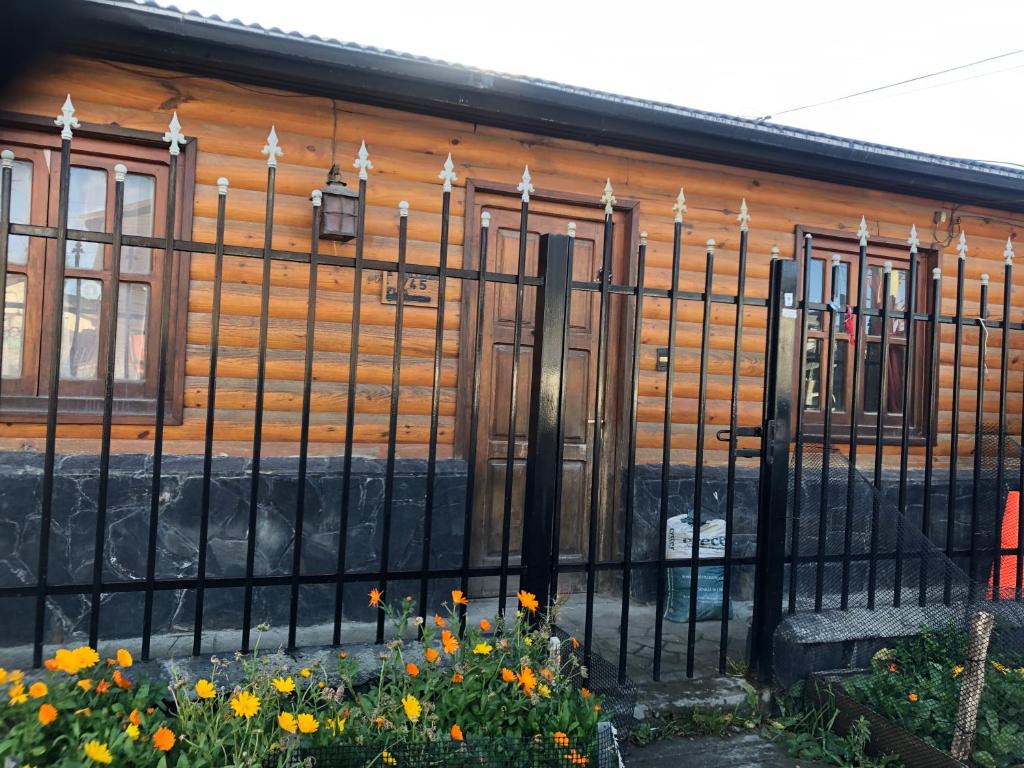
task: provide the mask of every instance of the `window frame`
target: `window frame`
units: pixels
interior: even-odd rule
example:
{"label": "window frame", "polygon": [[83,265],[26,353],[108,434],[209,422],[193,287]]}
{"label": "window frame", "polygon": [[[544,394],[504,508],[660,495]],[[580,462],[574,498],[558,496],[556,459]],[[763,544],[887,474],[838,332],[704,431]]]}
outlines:
{"label": "window frame", "polygon": [[[122,273],[121,283],[144,283],[150,286],[145,360],[147,374],[142,382],[115,380],[113,424],[149,425],[155,423],[158,367],[161,290],[170,291],[167,374],[164,420],[169,426],[183,423],[190,253],[177,251],[177,264],[166,287],[163,283],[163,250],[153,247],[150,274]],[[28,265],[8,265],[8,272],[30,274],[28,305],[36,298],[41,310],[26,318],[21,379],[4,379],[0,385],[0,417],[4,422],[39,423],[45,420],[48,396],[46,391],[51,351],[52,324],[55,320],[53,283],[57,267],[56,241],[51,238],[30,237]],[[72,165],[105,168],[108,172],[106,234],[110,232],[113,204],[113,165],[123,162],[131,172],[155,175],[153,238],[165,237],[168,148],[160,133],[83,122],[76,131],[72,146]],[[43,172],[33,169],[32,208],[30,218],[32,225],[55,226],[61,137],[49,118],[0,112],[0,145],[15,150],[15,159],[28,158],[45,163]],[[102,421],[105,366],[104,343],[100,343],[96,384],[61,378],[58,421],[67,424],[90,424]],[[175,235],[177,240],[192,240],[197,144],[190,136],[179,154],[176,178]],[[111,246],[103,245],[103,266],[92,275],[105,282],[100,321],[110,322],[109,282]],[[46,190],[37,189],[39,178],[47,179]],[[68,277],[78,276],[79,271],[67,266]],[[46,150],[50,152],[49,163],[44,160]]]}
{"label": "window frame", "polygon": [[[848,231],[796,226],[795,257],[798,263],[798,296],[804,297],[804,239],[809,233],[812,237],[812,257],[824,261],[824,284],[830,292],[832,253],[839,253],[843,262],[848,263],[847,291],[852,296],[857,290],[859,247],[858,236]],[[927,376],[933,369],[927,323],[918,319],[913,327],[914,347],[911,375],[908,444],[918,446],[927,445],[927,424],[936,404],[931,404],[931,415],[924,396],[912,397],[926,391]],[[858,443],[874,443],[877,438],[877,414],[865,411],[866,364],[868,346],[879,336],[867,334],[864,324],[859,327],[864,336],[858,345],[861,357],[861,390],[858,400],[856,439]],[[909,245],[904,240],[871,236],[868,241],[866,267],[880,266],[887,260],[893,263],[894,268],[909,271],[910,257]],[[931,269],[939,264],[939,252],[936,248],[918,246],[917,291],[911,307],[916,314],[931,314]],[[824,443],[824,408],[817,411],[802,409],[803,426],[802,435],[805,442]],[[829,441],[830,445],[849,445],[851,429],[849,412],[833,410]],[[889,413],[882,438],[885,445],[901,444],[904,417]],[[793,371],[797,400],[802,392],[802,350],[798,347],[794,356]],[[850,405],[853,389],[853,356],[847,355],[846,404]],[[823,351],[827,345],[828,319],[823,318],[820,333],[809,331],[806,339],[821,338]],[[849,337],[837,329],[836,342]],[[793,408],[793,432],[795,437],[797,408]],[[831,299],[830,293],[822,298],[826,305]],[[822,361],[822,370],[832,362]]]}

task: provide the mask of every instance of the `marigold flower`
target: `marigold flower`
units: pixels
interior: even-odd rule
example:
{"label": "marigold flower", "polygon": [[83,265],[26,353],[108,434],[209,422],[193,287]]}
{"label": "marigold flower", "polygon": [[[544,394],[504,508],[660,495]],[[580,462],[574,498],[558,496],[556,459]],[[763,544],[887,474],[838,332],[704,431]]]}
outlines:
{"label": "marigold flower", "polygon": [[520,590],[517,595],[519,601],[523,608],[530,611],[531,613],[535,613],[539,606],[536,596],[532,593],[528,592],[524,590]]}
{"label": "marigold flower", "polygon": [[406,694],[401,700],[404,711],[408,719],[412,722],[416,722],[419,718],[422,711],[422,708],[419,701],[415,697],[410,694]]}
{"label": "marigold flower", "polygon": [[376,607],[380,605],[383,594],[381,590],[377,588],[372,588],[369,593],[369,605],[372,607]]}
{"label": "marigold flower", "polygon": [[563,732],[555,732],[552,737],[556,746],[568,747],[569,743],[568,735]]}
{"label": "marigold flower", "polygon": [[469,600],[468,599],[461,590],[452,590],[451,594],[452,596],[453,603],[457,605],[461,605],[465,606],[469,604]]}
{"label": "marigold flower", "polygon": [[298,725],[295,716],[289,712],[281,712],[277,717],[277,722],[280,728],[285,731],[292,734],[297,732]]}
{"label": "marigold flower", "polygon": [[602,708],[601,705],[594,705],[593,710],[593,711],[598,712],[600,712]]}
{"label": "marigold flower", "polygon": [[27,702],[28,696],[25,690],[24,684],[20,682],[17,682],[10,686],[8,693],[9,699],[9,703],[12,705],[21,704]]}
{"label": "marigold flower", "polygon": [[963,672],[964,668],[962,665],[957,665],[952,668],[951,673],[954,678],[958,677]]}
{"label": "marigold flower", "polygon": [[105,693],[109,691],[111,687],[111,683],[104,679],[99,681],[96,686],[96,691],[101,694]]}
{"label": "marigold flower", "polygon": [[100,658],[98,653],[92,648],[88,646],[81,646],[71,652],[73,658],[78,670],[90,668],[99,662]]}
{"label": "marigold flower", "polygon": [[491,629],[491,625],[487,618],[482,618],[479,623],[480,629],[484,632],[489,632]]}
{"label": "marigold flower", "polygon": [[77,681],[76,685],[83,691],[87,692],[91,691],[93,687],[93,683],[92,679],[84,678]]}
{"label": "marigold flower", "polygon": [[130,668],[133,664],[133,658],[131,653],[127,649],[121,648],[116,653],[117,664],[123,668]]}
{"label": "marigold flower", "polygon": [[153,734],[152,741],[154,747],[158,750],[165,752],[170,751],[174,746],[176,742],[175,733],[165,726],[162,726]]}
{"label": "marigold flower", "polygon": [[549,682],[553,682],[554,675],[553,671],[546,667],[539,670],[541,678],[542,677]]}
{"label": "marigold flower", "polygon": [[24,674],[19,670],[15,669],[8,673],[8,682],[12,683],[24,682]]}
{"label": "marigold flower", "polygon": [[77,660],[73,652],[67,649],[58,649],[55,654],[54,659],[54,665],[56,669],[70,675],[76,674],[80,668]]}
{"label": "marigold flower", "polygon": [[914,692],[910,692],[907,697],[910,702],[915,702],[919,701],[919,695]]}
{"label": "marigold flower", "polygon": [[1003,664],[997,661],[993,661],[992,665],[995,669],[1005,675],[1008,671],[1008,668]]}
{"label": "marigold flower", "polygon": [[8,672],[4,667],[0,667],[0,684],[6,682],[8,676]]}
{"label": "marigold flower", "polygon": [[462,730],[458,724],[453,724],[450,730],[451,738],[455,741],[464,741],[464,736]]}
{"label": "marigold flower", "polygon": [[251,718],[259,712],[260,706],[260,701],[258,697],[246,691],[242,691],[230,699],[230,705],[236,717],[240,717]]}
{"label": "marigold flower", "polygon": [[493,646],[485,642],[481,642],[476,645],[473,650],[473,654],[488,656],[493,650]]}
{"label": "marigold flower", "polygon": [[77,716],[91,717],[92,713],[92,709],[89,707],[85,707],[74,711],[74,715]]}
{"label": "marigold flower", "polygon": [[438,627],[446,627],[446,622],[444,618],[437,614],[435,614],[434,619],[435,625]]}
{"label": "marigold flower", "polygon": [[[50,671],[57,671],[58,667],[56,659],[52,658],[50,659],[46,659],[43,663],[45,668]],[[0,682],[4,682],[2,678],[0,678]]]}
{"label": "marigold flower", "polygon": [[136,708],[131,711],[128,718],[131,724],[138,726],[141,722],[141,716],[139,710]]}
{"label": "marigold flower", "polygon": [[310,734],[316,732],[319,727],[319,723],[313,715],[308,713],[300,713],[296,718],[299,731],[304,734]]}
{"label": "marigold flower", "polygon": [[537,683],[537,679],[530,667],[523,666],[518,674],[518,680],[520,685],[526,694],[531,694]]}
{"label": "marigold flower", "polygon": [[427,662],[434,663],[438,661],[441,655],[432,647],[427,647],[424,652],[424,655]]}
{"label": "marigold flower", "polygon": [[586,687],[582,687],[581,689],[580,687],[580,692],[583,698],[588,698],[592,695],[590,690]]}
{"label": "marigold flower", "polygon": [[124,675],[122,673],[120,669],[115,669],[112,675],[113,682],[119,688],[123,690],[131,690],[134,686],[131,680]]}
{"label": "marigold flower", "polygon": [[455,653],[455,652],[459,647],[459,642],[450,630],[443,630],[441,638],[444,651],[450,655]]}
{"label": "marigold flower", "polygon": [[516,681],[516,673],[509,669],[502,666],[501,671],[501,677],[503,681],[508,683]]}
{"label": "marigold flower", "polygon": [[304,678],[309,678],[311,675],[311,670],[308,668],[304,668],[300,671],[300,675]]}
{"label": "marigold flower", "polygon": [[338,655],[339,660],[344,660],[348,658],[349,653],[346,651],[340,651]]}
{"label": "marigold flower", "polygon": [[526,635],[523,639],[524,644],[528,646],[532,646],[533,642],[533,637],[530,635]]}
{"label": "marigold flower", "polygon": [[97,763],[106,764],[111,764],[113,759],[109,748],[107,745],[96,740],[90,740],[83,747],[84,754],[92,761]]}
{"label": "marigold flower", "polygon": [[589,758],[586,756],[581,754],[574,749],[566,757],[572,765],[586,766],[589,762]]}
{"label": "marigold flower", "polygon": [[59,712],[54,706],[49,703],[43,703],[40,708],[37,715],[39,723],[45,726],[55,721]]}
{"label": "marigold flower", "polygon": [[538,687],[538,691],[539,695],[545,698],[550,697],[551,693],[550,689],[547,685],[542,683]]}
{"label": "marigold flower", "polygon": [[888,666],[888,671],[891,673],[897,673],[899,670],[898,666],[894,663],[890,663]]}
{"label": "marigold flower", "polygon": [[388,724],[386,718],[382,716],[377,716],[374,721],[374,725],[379,729],[385,728]]}
{"label": "marigold flower", "polygon": [[271,679],[272,684],[278,693],[289,694],[295,691],[295,686],[293,678],[289,676],[284,678],[280,677]]}
{"label": "marigold flower", "polygon": [[455,672],[452,677],[452,682],[456,684],[463,683],[464,677],[461,673]]}
{"label": "marigold flower", "polygon": [[198,697],[202,699],[210,699],[216,697],[216,688],[210,680],[206,679],[199,679],[195,685],[195,690]]}
{"label": "marigold flower", "polygon": [[126,733],[133,742],[138,739],[140,735],[140,729],[138,725],[130,723],[124,728]]}
{"label": "marigold flower", "polygon": [[33,698],[40,698],[46,696],[48,692],[48,688],[45,682],[39,681],[31,685],[28,691],[29,695]]}
{"label": "marigold flower", "polygon": [[416,664],[412,662],[408,662],[405,666],[405,670],[410,676],[415,677],[419,675],[419,668]]}
{"label": "marigold flower", "polygon": [[571,640],[572,646],[574,650],[578,650],[581,646],[579,642],[575,637],[571,637]]}
{"label": "marigold flower", "polygon": [[382,764],[392,766],[397,765],[397,760],[393,757],[389,751],[385,750],[381,754]]}

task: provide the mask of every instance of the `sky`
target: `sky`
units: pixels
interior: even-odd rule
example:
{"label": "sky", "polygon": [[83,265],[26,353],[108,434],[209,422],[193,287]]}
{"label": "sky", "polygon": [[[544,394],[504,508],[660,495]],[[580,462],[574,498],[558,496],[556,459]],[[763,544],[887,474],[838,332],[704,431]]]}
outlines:
{"label": "sky", "polygon": [[[709,0],[705,2],[642,0],[614,3],[603,0],[515,0],[508,2],[372,0],[368,2],[308,0],[176,0],[179,9],[443,59],[452,62],[745,117],[769,116],[776,123],[944,155],[1024,165],[1024,4],[1015,0],[925,0],[791,1]],[[992,61],[816,108],[786,111],[995,57]]]}

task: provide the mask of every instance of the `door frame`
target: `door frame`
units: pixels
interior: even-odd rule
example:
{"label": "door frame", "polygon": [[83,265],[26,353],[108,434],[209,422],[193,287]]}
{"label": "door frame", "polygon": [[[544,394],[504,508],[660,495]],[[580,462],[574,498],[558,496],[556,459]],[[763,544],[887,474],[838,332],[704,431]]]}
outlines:
{"label": "door frame", "polygon": [[[634,301],[613,301],[609,308],[605,387],[606,387],[604,448],[600,465],[593,470],[599,472],[600,497],[597,509],[603,511],[610,525],[599,526],[597,553],[588,553],[588,559],[599,560],[614,556],[615,535],[608,535],[619,530],[625,490],[625,462],[628,457],[629,422],[628,413],[632,383],[631,366],[608,365],[611,360],[632,358],[632,331],[635,308]],[[466,459],[471,419],[472,386],[477,328],[465,319],[475,317],[474,292],[463,290],[462,295],[457,368],[458,376],[453,457]],[[464,205],[463,269],[476,269],[479,263],[478,244],[479,224],[475,210],[479,196],[498,196],[517,206],[522,194],[515,185],[470,178],[466,181]],[[637,260],[639,241],[639,199],[619,198],[613,206],[614,212],[624,214],[626,222],[626,254],[612,254],[612,284],[637,284]],[[531,195],[530,202],[592,209],[599,214],[604,207],[597,197],[539,187]],[[559,213],[545,210],[542,205],[537,214]],[[616,274],[624,268],[625,275]]]}

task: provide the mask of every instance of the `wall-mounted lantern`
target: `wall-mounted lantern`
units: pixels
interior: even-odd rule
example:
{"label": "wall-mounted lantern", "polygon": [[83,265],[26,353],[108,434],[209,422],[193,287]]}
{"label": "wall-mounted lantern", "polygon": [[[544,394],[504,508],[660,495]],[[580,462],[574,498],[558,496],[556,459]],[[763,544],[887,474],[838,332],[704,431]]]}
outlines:
{"label": "wall-mounted lantern", "polygon": [[334,164],[328,173],[326,185],[323,190],[323,207],[321,219],[320,236],[323,239],[343,241],[350,241],[356,237],[359,211],[359,193],[350,189],[341,179],[338,165]]}

